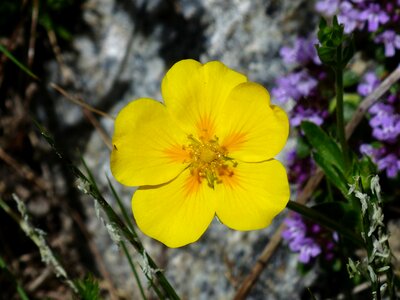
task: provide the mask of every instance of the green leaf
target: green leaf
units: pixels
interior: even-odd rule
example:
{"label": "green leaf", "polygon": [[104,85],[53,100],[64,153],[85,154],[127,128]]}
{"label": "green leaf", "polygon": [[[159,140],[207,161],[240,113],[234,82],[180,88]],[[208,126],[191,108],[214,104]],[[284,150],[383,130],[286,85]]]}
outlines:
{"label": "green leaf", "polygon": [[333,23],[332,21],[333,25],[334,28],[339,26],[339,24],[336,14],[333,18]]}
{"label": "green leaf", "polygon": [[345,169],[343,157],[341,151],[335,141],[324,132],[320,127],[315,124],[311,122],[303,121],[301,127],[306,136],[306,137],[309,142],[319,155],[329,162],[330,165],[334,165],[343,175]]}
{"label": "green leaf", "polygon": [[[349,122],[351,119],[354,113],[357,109],[359,103],[360,103],[361,99],[360,95],[355,93],[347,93],[342,96],[344,96],[343,101],[343,107],[344,119],[345,123]],[[329,113],[333,113],[335,111],[336,107],[336,99],[332,99],[329,105],[329,110],[328,108]]]}
{"label": "green leaf", "polygon": [[342,193],[344,197],[348,198],[348,190],[347,181],[345,177],[341,171],[336,168],[334,164],[326,157],[322,156],[317,153],[314,153],[313,157],[314,157],[315,162],[319,165],[324,172],[328,180]]}
{"label": "green leaf", "polygon": [[65,28],[66,27],[60,26],[56,26],[55,29],[56,34],[63,39],[67,41],[72,41],[72,33]]}
{"label": "green leaf", "polygon": [[353,56],[355,52],[355,46],[354,41],[352,37],[348,37],[346,40],[346,45],[343,50],[343,53],[342,64],[344,68]]}
{"label": "green leaf", "polygon": [[[360,95],[356,93],[345,93],[343,96],[343,100],[344,104],[347,104],[356,108],[357,108],[358,104],[360,103],[361,99]],[[328,110],[330,113],[334,112],[334,111],[336,107],[336,99],[334,98],[330,101]]]}
{"label": "green leaf", "polygon": [[354,162],[352,166],[352,173],[353,177],[359,176],[361,180],[362,186],[363,189],[366,190],[370,189],[371,175],[372,174],[377,174],[378,171],[376,165],[372,162],[371,158],[367,156],[363,156],[360,160],[354,160]]}
{"label": "green leaf", "polygon": [[78,290],[79,295],[82,300],[94,300],[101,299],[100,296],[100,290],[98,282],[95,279],[92,275],[89,275],[88,277],[82,280],[77,280],[76,279],[75,284]]}
{"label": "green leaf", "polygon": [[335,47],[321,46],[317,46],[317,52],[320,59],[323,63],[328,65],[330,66],[334,66],[336,63],[336,49]]}
{"label": "green leaf", "polygon": [[297,157],[299,157],[301,159],[308,157],[310,154],[310,150],[311,150],[309,145],[307,144],[303,138],[298,138],[296,147],[296,151]]}
{"label": "green leaf", "polygon": [[352,86],[356,84],[360,81],[360,78],[354,71],[350,70],[346,70],[343,75],[343,83],[344,87],[348,87]]}
{"label": "green leaf", "polygon": [[322,30],[327,27],[327,21],[323,18],[321,18],[320,21],[319,25],[319,29]]}

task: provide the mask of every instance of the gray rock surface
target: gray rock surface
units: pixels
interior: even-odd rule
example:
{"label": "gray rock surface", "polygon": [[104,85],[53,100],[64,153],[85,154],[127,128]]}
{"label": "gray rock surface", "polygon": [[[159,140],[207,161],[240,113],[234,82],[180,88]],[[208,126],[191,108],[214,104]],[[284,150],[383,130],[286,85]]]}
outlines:
{"label": "gray rock surface", "polygon": [[[216,0],[179,0],[171,1],[153,0],[147,1],[89,0],[85,6],[84,19],[91,29],[91,33],[83,34],[74,40],[75,52],[65,56],[66,62],[76,76],[73,86],[87,102],[106,111],[113,116],[133,98],[149,97],[161,100],[159,87],[163,75],[174,62],[184,58],[194,58],[204,62],[211,60],[220,60],[232,68],[248,75],[251,80],[263,84],[271,90],[274,79],[286,70],[278,54],[281,46],[288,43],[300,30],[306,30],[314,25],[312,5],[306,1]],[[230,230],[215,220],[199,242],[180,249],[167,249],[147,237],[143,237],[148,250],[160,263],[179,294],[185,299],[231,299],[235,291],[235,284],[247,274],[283,216],[279,216],[272,226],[264,230],[249,232],[239,232]],[[249,299],[297,299],[299,291],[313,280],[312,276],[304,278],[297,275],[295,258],[282,246],[268,265],[253,290]],[[91,201],[85,200],[91,229],[117,286],[125,293],[128,299],[137,299],[138,293],[130,270],[121,252],[115,247],[104,228],[100,226]],[[87,144],[85,158],[95,174],[106,195],[110,195],[107,187],[106,175],[112,178],[109,168],[109,151],[102,141],[98,133],[94,131]],[[65,127],[83,119],[80,109],[64,100],[59,99],[59,113],[64,116]],[[132,191],[114,182],[129,210]],[[114,123],[107,119],[101,119],[101,124],[111,137]],[[115,204],[111,196],[108,196],[110,203]],[[58,67],[49,64],[49,70]]]}

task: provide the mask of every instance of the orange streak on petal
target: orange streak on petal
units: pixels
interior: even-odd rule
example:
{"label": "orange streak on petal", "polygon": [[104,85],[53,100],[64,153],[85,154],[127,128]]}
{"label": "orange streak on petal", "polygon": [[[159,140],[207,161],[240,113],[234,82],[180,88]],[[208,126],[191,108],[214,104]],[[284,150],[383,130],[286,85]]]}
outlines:
{"label": "orange streak on petal", "polygon": [[188,163],[190,160],[190,155],[188,151],[183,147],[179,145],[176,145],[164,151],[165,155],[173,161],[176,162],[184,163]]}
{"label": "orange streak on petal", "polygon": [[209,116],[202,116],[196,125],[198,131],[198,135],[201,140],[203,140],[207,141],[213,138],[214,138],[215,132],[215,127],[214,123]]}
{"label": "orange streak on petal", "polygon": [[195,173],[191,173],[189,177],[186,180],[184,190],[185,188],[185,196],[187,197],[196,193],[197,193],[201,185],[201,179],[198,174],[194,172]]}
{"label": "orange streak on petal", "polygon": [[225,186],[231,188],[229,189],[234,189],[240,186],[240,178],[238,177],[237,170],[234,168],[226,166],[221,168],[218,171],[219,178]]}
{"label": "orange streak on petal", "polygon": [[247,141],[247,134],[243,132],[237,132],[229,135],[225,138],[222,144],[222,147],[226,148],[228,152],[234,151],[236,150],[240,150],[241,146]]}

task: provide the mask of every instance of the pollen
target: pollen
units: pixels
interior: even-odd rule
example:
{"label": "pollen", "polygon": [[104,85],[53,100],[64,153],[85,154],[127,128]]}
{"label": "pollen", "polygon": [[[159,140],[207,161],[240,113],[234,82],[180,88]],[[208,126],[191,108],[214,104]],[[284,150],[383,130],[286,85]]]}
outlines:
{"label": "pollen", "polygon": [[233,176],[234,172],[233,169],[238,164],[228,156],[227,150],[219,145],[217,136],[210,140],[198,139],[194,138],[193,135],[188,135],[189,143],[185,148],[189,153],[191,160],[189,166],[192,175],[197,177],[200,184],[205,179],[207,182],[209,187],[214,188],[215,184],[222,183],[220,176]]}

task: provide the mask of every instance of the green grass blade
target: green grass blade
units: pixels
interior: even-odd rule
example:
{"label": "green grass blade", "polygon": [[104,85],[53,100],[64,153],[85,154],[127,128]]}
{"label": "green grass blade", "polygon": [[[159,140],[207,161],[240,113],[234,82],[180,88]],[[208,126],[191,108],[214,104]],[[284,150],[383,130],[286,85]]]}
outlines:
{"label": "green grass blade", "polygon": [[5,262],[0,255],[0,271],[1,269],[4,273],[13,284],[14,285],[19,296],[22,300],[29,300],[29,298],[25,292],[23,288],[19,283],[15,276],[14,275],[8,268]]}
{"label": "green grass blade", "polygon": [[125,221],[128,225],[133,233],[136,235],[134,227],[130,217],[129,216],[124,205],[123,204],[121,199],[117,193],[108,176],[106,176],[109,186],[113,194],[113,195],[117,202],[119,206],[122,213],[123,217]]}
{"label": "green grass blade", "polygon": [[[143,260],[147,262],[152,271],[154,271],[154,275],[163,289],[165,293],[169,299],[176,300],[180,299],[173,288],[168,281],[161,270],[147,253],[144,248],[139,238],[132,233],[125,224],[115,212],[102,195],[99,190],[96,183],[94,182],[94,178],[90,170],[84,160],[82,160],[85,169],[88,173],[89,179],[80,172],[74,172],[79,175],[82,180],[85,180],[88,185],[88,191],[90,195],[95,198],[103,209],[107,216],[111,224],[115,225],[116,227],[120,229],[121,233],[134,247],[142,256]],[[153,288],[157,293],[156,286],[150,277],[146,275],[150,281]]]}
{"label": "green grass blade", "polygon": [[22,63],[9,52],[5,47],[0,44],[0,51],[7,57],[16,65],[23,71],[28,75],[37,80],[39,80],[39,77],[37,76],[31,71]]}
{"label": "green grass blade", "polygon": [[[102,195],[98,188],[93,176],[85,162],[83,160],[82,162],[86,171],[88,172],[88,176],[86,176],[68,159],[58,150],[52,137],[42,125],[34,121],[34,123],[39,129],[41,134],[53,149],[57,155],[81,182],[78,186],[81,189],[86,193],[90,195],[96,200],[103,210],[112,226],[118,229],[120,234],[133,246],[147,263],[158,283],[162,288],[166,297],[172,300],[178,300],[180,299],[176,292],[171,285],[160,268],[156,264],[152,258],[146,252],[139,238],[132,233],[131,231],[114,211]],[[156,287],[152,279],[148,277],[153,288],[156,292]]]}
{"label": "green grass blade", "polygon": [[142,285],[140,279],[133,262],[131,258],[127,248],[124,242],[122,241],[121,240],[120,244],[126,257],[131,268],[133,274],[137,283],[143,300],[147,300],[147,298],[146,296]]}
{"label": "green grass blade", "polygon": [[[124,219],[130,229],[135,236],[137,236],[132,222],[130,217],[129,217],[125,207],[122,202],[122,201],[111,182],[111,181],[108,176],[106,176],[109,186],[119,206]],[[147,299],[141,282],[135,267],[127,249],[125,244],[122,240],[121,242],[121,246],[130,266],[141,293],[143,299],[145,300]]]}

